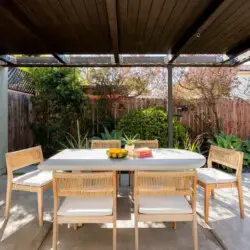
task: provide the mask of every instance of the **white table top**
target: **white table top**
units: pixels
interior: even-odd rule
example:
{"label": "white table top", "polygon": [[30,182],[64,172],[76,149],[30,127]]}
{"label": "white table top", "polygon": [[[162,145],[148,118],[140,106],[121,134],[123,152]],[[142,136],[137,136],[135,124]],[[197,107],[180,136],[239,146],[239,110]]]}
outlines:
{"label": "white table top", "polygon": [[206,160],[204,156],[200,154],[185,150],[169,149],[153,149],[153,157],[147,158],[134,158],[128,157],[124,159],[109,159],[106,153],[106,149],[88,149],[84,150],[72,149],[68,149],[64,150],[45,161],[39,165],[39,169],[44,170],[83,170],[87,171],[94,170],[126,171],[141,170],[172,171],[193,169],[202,167],[205,164]]}

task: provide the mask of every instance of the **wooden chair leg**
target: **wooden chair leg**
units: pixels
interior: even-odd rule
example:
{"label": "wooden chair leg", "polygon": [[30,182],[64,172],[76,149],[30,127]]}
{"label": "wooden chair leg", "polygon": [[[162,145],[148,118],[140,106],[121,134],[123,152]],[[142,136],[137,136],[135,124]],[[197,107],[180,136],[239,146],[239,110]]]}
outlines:
{"label": "wooden chair leg", "polygon": [[214,198],[215,194],[215,192],[213,188],[211,191],[211,197]]}
{"label": "wooden chair leg", "polygon": [[54,216],[53,229],[53,237],[52,248],[53,250],[57,250],[57,246],[58,234],[58,226],[57,221]]}
{"label": "wooden chair leg", "polygon": [[43,189],[40,189],[37,194],[38,202],[38,212],[39,222],[39,226],[43,226]]}
{"label": "wooden chair leg", "polygon": [[117,231],[116,222],[116,218],[113,222],[113,250],[116,250],[117,248]]}
{"label": "wooden chair leg", "polygon": [[76,224],[74,224],[74,231],[77,231],[78,229],[78,225]]}
{"label": "wooden chair leg", "polygon": [[206,186],[204,190],[204,214],[205,222],[208,223],[209,213],[209,205],[210,193],[210,189]]}
{"label": "wooden chair leg", "polygon": [[241,218],[244,218],[244,208],[243,195],[242,184],[240,183],[239,182],[237,187],[238,191],[239,202],[240,210],[240,214]]}
{"label": "wooden chair leg", "polygon": [[173,229],[176,230],[177,226],[176,222],[173,222]]}
{"label": "wooden chair leg", "polygon": [[135,221],[135,250],[139,250],[139,234],[138,223],[139,222]]}
{"label": "wooden chair leg", "polygon": [[198,241],[197,226],[197,222],[196,215],[195,215],[192,223],[193,225],[192,224],[193,238],[194,250],[198,250]]}
{"label": "wooden chair leg", "polygon": [[9,183],[7,184],[6,197],[6,201],[5,214],[5,218],[8,219],[10,214],[11,199],[12,195],[12,183],[7,182]]}

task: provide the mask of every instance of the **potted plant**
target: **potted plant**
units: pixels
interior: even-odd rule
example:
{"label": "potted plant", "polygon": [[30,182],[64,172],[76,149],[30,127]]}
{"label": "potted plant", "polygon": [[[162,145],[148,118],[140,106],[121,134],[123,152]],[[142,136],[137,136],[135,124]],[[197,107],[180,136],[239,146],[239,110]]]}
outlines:
{"label": "potted plant", "polygon": [[125,149],[128,150],[129,155],[132,155],[133,153],[133,151],[135,147],[135,143],[138,139],[138,136],[140,135],[136,134],[135,136],[128,136],[125,134],[124,133],[123,142],[124,140],[126,144],[125,145]]}

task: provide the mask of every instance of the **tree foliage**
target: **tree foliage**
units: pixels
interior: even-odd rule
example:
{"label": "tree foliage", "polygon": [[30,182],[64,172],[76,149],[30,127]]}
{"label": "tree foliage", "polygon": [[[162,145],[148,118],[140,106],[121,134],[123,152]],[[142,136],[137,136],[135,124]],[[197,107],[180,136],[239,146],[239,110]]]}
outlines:
{"label": "tree foliage", "polygon": [[148,89],[147,89],[149,82],[149,73],[138,70],[127,68],[106,68],[98,69],[92,68],[88,76],[89,82],[91,84],[96,84],[96,93],[114,102],[122,98],[133,98],[141,95],[147,93]]}
{"label": "tree foliage", "polygon": [[33,105],[35,112],[35,121],[32,126],[36,139],[37,143],[41,144],[46,154],[50,154],[54,153],[61,148],[61,144],[66,138],[65,133],[75,133],[76,121],[80,120],[81,125],[86,123],[81,122],[81,118],[85,117],[84,111],[85,113],[86,97],[82,90],[80,81],[77,75],[79,72],[72,68],[35,68],[31,70],[31,76],[32,82],[35,88],[36,95],[33,99]]}
{"label": "tree foliage", "polygon": [[207,120],[207,125],[205,126],[207,131],[202,132],[210,132],[214,133],[219,132],[222,130],[220,119],[218,115],[217,106],[218,101],[223,98],[231,98],[232,90],[239,85],[239,81],[237,75],[237,71],[232,68],[194,68],[187,70],[182,79],[179,83],[174,89],[174,93],[175,103],[179,103],[191,104],[200,100],[208,107],[209,111],[209,117],[204,117],[203,114],[197,114],[197,119],[200,120],[198,115],[202,115],[202,120]]}

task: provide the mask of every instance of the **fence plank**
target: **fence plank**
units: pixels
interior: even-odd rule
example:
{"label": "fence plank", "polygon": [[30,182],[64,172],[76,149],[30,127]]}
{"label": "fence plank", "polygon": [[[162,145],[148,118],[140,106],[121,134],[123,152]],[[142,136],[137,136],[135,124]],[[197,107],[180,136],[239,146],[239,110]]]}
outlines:
{"label": "fence plank", "polygon": [[32,120],[33,122],[33,117],[31,107],[31,95],[29,95],[12,91],[8,91],[8,109],[9,114],[8,123],[8,148],[9,152],[26,148],[30,147],[34,145],[34,140],[32,131],[30,127]]}

